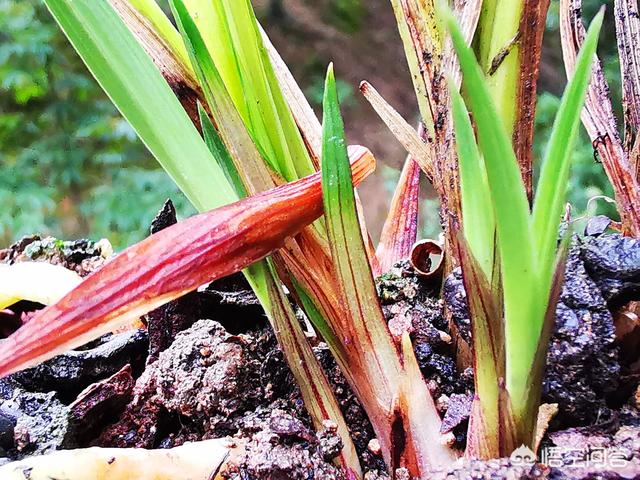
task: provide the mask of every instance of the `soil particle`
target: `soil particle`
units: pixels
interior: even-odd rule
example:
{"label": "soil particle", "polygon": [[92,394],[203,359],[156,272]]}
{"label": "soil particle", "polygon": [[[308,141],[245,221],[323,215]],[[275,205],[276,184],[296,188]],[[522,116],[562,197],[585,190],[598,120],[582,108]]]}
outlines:
{"label": "soil particle", "polygon": [[549,478],[556,480],[574,480],[640,478],[640,427],[634,426],[623,426],[612,433],[608,433],[599,427],[595,428],[575,428],[553,433],[549,435],[552,444],[543,449],[546,456],[546,462],[552,467]]}
{"label": "soil particle", "polygon": [[118,372],[107,379],[87,387],[69,407],[69,429],[73,431],[75,442],[79,445],[83,445],[94,439],[103,428],[114,420],[118,413],[122,411],[131,398],[135,381],[131,374],[131,366],[127,365]]}
{"label": "soil particle", "polygon": [[9,377],[27,390],[33,392],[44,392],[57,391],[60,399],[67,403],[72,402],[81,391],[89,385],[114,374],[126,365],[130,364],[134,373],[141,371],[146,358],[148,341],[146,330],[134,330],[128,332],[106,335],[81,350],[73,350],[60,355],[37,366],[14,374]]}
{"label": "soil particle", "polygon": [[617,389],[620,369],[612,317],[596,284],[587,273],[581,257],[581,250],[575,242],[568,257],[565,275],[565,284],[559,299],[556,311],[556,324],[549,348],[545,377],[543,387],[543,401],[547,403],[558,403],[561,412],[556,418],[557,423],[568,426],[575,425],[588,425],[596,422],[599,416],[606,416],[610,413],[606,403],[606,396]]}
{"label": "soil particle", "polygon": [[429,383],[430,390],[434,398],[455,393],[465,393],[471,391],[472,382],[467,373],[459,375],[456,368],[455,353],[449,329],[443,313],[443,303],[437,297],[437,293],[425,280],[418,276],[408,262],[400,262],[389,272],[378,279],[378,286],[385,316],[390,325],[408,321],[415,353],[422,372]]}
{"label": "soil particle", "polygon": [[515,465],[507,458],[486,461],[474,460],[464,460],[457,466],[452,469],[442,470],[436,470],[429,473],[427,478],[434,480],[469,479],[470,480],[531,480],[544,478],[548,478],[549,469],[542,465],[531,463]]}
{"label": "soil particle", "polygon": [[446,279],[443,288],[443,298],[451,315],[452,319],[456,326],[458,333],[466,343],[471,344],[471,322],[468,307],[466,292],[464,288],[461,268],[457,267]]}
{"label": "soil particle", "polygon": [[584,232],[585,236],[598,236],[604,234],[613,221],[610,218],[604,215],[598,215],[589,219],[585,228]]}
{"label": "soil particle", "polygon": [[469,394],[453,394],[448,399],[445,416],[444,416],[441,428],[441,433],[447,433],[453,431],[454,429],[468,420],[470,415],[473,398],[473,396]]}
{"label": "soil particle", "polygon": [[318,439],[323,459],[328,462],[331,461],[339,455],[344,445],[342,438],[338,435],[335,429],[329,429],[325,428],[318,433]]}
{"label": "soil particle", "polygon": [[175,208],[171,199],[167,199],[162,207],[159,211],[155,218],[152,220],[150,228],[150,233],[154,234],[164,229],[177,223],[177,217]]}
{"label": "soil particle", "polygon": [[[54,392],[46,393],[32,393],[24,391],[19,385],[8,379],[1,379],[0,384],[0,413],[3,419],[3,442],[6,455],[13,460],[18,460],[26,456],[43,454],[67,446],[70,442],[68,424],[68,408],[57,399]],[[8,437],[12,432],[12,438]]]}
{"label": "soil particle", "polygon": [[[285,411],[274,409],[263,419],[257,419],[253,422],[243,454],[231,462],[222,473],[223,477],[230,480],[341,480],[345,478],[339,468],[327,462],[320,440],[298,420]],[[301,427],[304,432],[301,436]]]}
{"label": "soil particle", "polygon": [[113,251],[109,242],[104,239],[97,242],[84,239],[72,241],[64,241],[51,237],[40,238],[42,237],[35,235],[33,236],[25,237],[4,250],[0,250],[0,262],[11,264],[26,261],[40,261],[60,265],[75,271],[81,276],[85,276],[101,267],[107,259],[113,255]]}
{"label": "soil particle", "polygon": [[[456,364],[456,355],[449,328],[444,316],[443,303],[438,297],[438,293],[433,287],[417,274],[408,262],[400,262],[389,272],[378,279],[378,286],[385,316],[390,325],[397,323],[399,317],[410,324],[410,332],[417,360],[432,395],[438,401],[436,405],[445,418],[445,432],[453,432],[456,447],[463,447],[466,440],[466,433],[470,409],[470,402],[466,401],[473,389],[473,374],[471,368],[459,373]],[[453,410],[449,413],[451,406]]]}
{"label": "soil particle", "polygon": [[355,447],[360,459],[363,470],[376,470],[385,471],[386,469],[383,459],[378,455],[372,453],[368,448],[369,443],[375,436],[372,426],[362,406],[350,388],[326,345],[322,343],[313,349],[315,354],[319,360],[334,390],[335,395],[348,427]]}
{"label": "soil particle", "polygon": [[640,240],[616,234],[585,238],[582,248],[582,255],[587,271],[595,280],[605,299],[611,308],[619,307],[630,301],[640,298]]}
{"label": "soil particle", "polygon": [[370,471],[365,473],[364,476],[364,480],[390,480],[391,477],[385,472],[384,471],[374,470],[375,471]]}

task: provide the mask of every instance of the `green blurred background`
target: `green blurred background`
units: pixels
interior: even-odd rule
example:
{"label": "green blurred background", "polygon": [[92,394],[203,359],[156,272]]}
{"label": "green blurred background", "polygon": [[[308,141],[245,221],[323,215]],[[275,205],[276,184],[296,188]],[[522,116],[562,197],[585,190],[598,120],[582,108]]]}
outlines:
{"label": "green blurred background", "polygon": [[[108,237],[117,249],[147,236],[149,223],[166,198],[172,198],[182,216],[190,215],[194,211],[155,162],[88,73],[39,0],[0,0],[0,247],[30,233],[50,234],[64,239]],[[361,190],[367,220],[375,238],[378,234],[405,154],[357,92],[359,80],[368,79],[407,119],[418,120],[408,73],[388,0],[255,0],[255,6],[266,29],[316,108],[321,100],[323,75],[327,62],[335,60],[349,140],[371,147],[381,164],[375,177],[367,181]],[[557,1],[552,1],[547,27],[540,82],[540,98],[537,115],[536,154],[539,158],[544,149],[565,81],[558,30]],[[611,195],[611,189],[586,135],[583,131],[576,152],[569,197],[577,215],[582,215],[590,198],[600,195]],[[620,105],[620,78],[610,6],[607,24],[599,46],[616,106]],[[423,235],[436,235],[438,228],[436,205],[426,184],[423,190]],[[589,213],[615,213],[607,202],[592,202]],[[590,18],[603,2],[585,0],[586,18]]]}

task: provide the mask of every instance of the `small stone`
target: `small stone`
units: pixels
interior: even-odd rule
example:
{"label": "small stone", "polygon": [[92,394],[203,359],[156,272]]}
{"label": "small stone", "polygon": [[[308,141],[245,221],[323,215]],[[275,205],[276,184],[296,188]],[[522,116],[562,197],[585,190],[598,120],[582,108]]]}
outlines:
{"label": "small stone", "polygon": [[449,446],[453,446],[455,444],[456,438],[454,433],[453,432],[449,432],[440,436],[440,443],[443,445]]}
{"label": "small stone", "polygon": [[373,438],[368,442],[367,449],[373,454],[378,456],[381,455],[381,446],[379,441],[377,438]]}
{"label": "small stone", "polygon": [[441,412],[448,410],[449,398],[448,396],[443,394],[436,400],[436,408]]}
{"label": "small stone", "polygon": [[411,478],[408,469],[404,468],[397,468],[395,472],[395,480],[410,480]]}
{"label": "small stone", "polygon": [[330,432],[337,432],[338,428],[338,426],[336,422],[330,419],[326,419],[322,421],[322,424],[325,429]]}
{"label": "small stone", "polygon": [[452,341],[452,337],[448,333],[439,330],[438,332],[441,340],[445,343],[450,344]]}
{"label": "small stone", "polygon": [[598,236],[603,234],[609,227],[611,223],[611,219],[603,215],[597,215],[589,220],[585,228],[584,234],[587,236]]}

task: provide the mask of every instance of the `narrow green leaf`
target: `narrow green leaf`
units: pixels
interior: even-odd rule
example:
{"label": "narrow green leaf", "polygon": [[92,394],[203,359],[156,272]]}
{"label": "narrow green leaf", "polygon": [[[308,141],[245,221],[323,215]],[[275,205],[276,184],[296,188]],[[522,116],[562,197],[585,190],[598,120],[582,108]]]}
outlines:
{"label": "narrow green leaf", "polygon": [[484,156],[486,172],[494,209],[504,295],[504,301],[507,361],[507,386],[522,392],[535,351],[535,343],[530,340],[539,336],[541,319],[532,317],[538,285],[534,280],[537,276],[531,240],[529,205],[519,168],[509,137],[494,105],[483,74],[472,51],[466,44],[455,19],[449,11],[446,19],[463,73],[463,82],[477,127],[480,149]]}
{"label": "narrow green leaf", "polygon": [[484,163],[477,146],[473,129],[464,101],[457,89],[450,82],[450,88],[452,103],[452,111],[456,135],[456,144],[458,155],[460,176],[463,229],[465,237],[473,255],[480,265],[485,275],[488,279],[492,278],[494,259],[495,222],[491,197]]}
{"label": "narrow green leaf", "polygon": [[222,77],[225,86],[243,120],[248,121],[248,111],[243,91],[243,86],[240,79],[240,67],[230,30],[228,15],[221,0],[187,0],[183,3],[194,21],[203,38],[216,66]]}
{"label": "narrow green leaf", "polygon": [[47,6],[96,79],[151,152],[198,210],[203,211],[229,203],[238,199],[194,126],[172,91],[145,52],[106,0],[44,0]]}
{"label": "narrow green leaf", "polygon": [[[323,108],[322,182],[326,222],[331,250],[337,277],[341,285],[344,301],[351,318],[349,320],[356,332],[371,328],[373,337],[388,338],[384,320],[360,229],[356,207],[351,173],[345,140],[344,127],[340,111],[332,64],[327,71]],[[395,374],[389,370],[388,375]]]}
{"label": "narrow green leaf", "polygon": [[[248,193],[253,194],[272,188],[274,184],[268,167],[249,134],[222,80],[221,72],[217,69],[200,33],[194,21],[187,10],[183,0],[171,0],[171,7],[178,26],[190,56],[192,64],[202,88],[205,98],[217,124],[217,128],[228,152],[235,163],[238,172]],[[273,170],[277,167],[272,165]]]}
{"label": "narrow green leaf", "polygon": [[571,160],[580,122],[580,116],[591,74],[591,69],[597,46],[599,32],[602,25],[604,12],[600,11],[593,20],[578,56],[574,74],[566,88],[555,120],[542,167],[534,203],[532,228],[539,260],[539,272],[541,281],[548,286],[551,279],[558,237],[558,229],[561,219],[569,177]]}
{"label": "narrow green leaf", "polygon": [[209,149],[225,174],[226,178],[233,187],[239,198],[243,198],[247,196],[246,190],[231,156],[205,110],[199,102],[198,104],[198,111],[204,139]]}
{"label": "narrow green leaf", "polygon": [[188,54],[178,32],[169,19],[155,0],[128,0],[131,6],[150,22],[157,33],[175,53],[185,66],[190,67]]}
{"label": "narrow green leaf", "polygon": [[[427,468],[446,465],[453,460],[453,452],[439,441],[440,418],[410,348],[410,340],[406,337],[409,347],[402,352],[403,362],[399,356],[399,347],[393,341],[382,312],[358,219],[352,177],[349,167],[343,122],[341,117],[333,70],[331,65],[327,73],[323,106],[322,182],[325,218],[335,274],[345,315],[333,326],[349,360],[343,368],[350,369],[349,376],[353,379],[352,386],[365,406],[381,444],[389,469],[394,470],[396,462],[407,467],[411,475],[420,476],[426,474]],[[393,430],[397,421],[402,422],[404,430],[402,434],[411,448],[392,455],[397,439]]]}
{"label": "narrow green leaf", "polygon": [[285,100],[264,44],[250,0],[216,0],[205,2],[201,0],[186,0],[185,4],[198,26],[235,105],[238,109],[248,130],[264,157],[284,179],[290,181],[313,172],[313,166],[292,114]]}

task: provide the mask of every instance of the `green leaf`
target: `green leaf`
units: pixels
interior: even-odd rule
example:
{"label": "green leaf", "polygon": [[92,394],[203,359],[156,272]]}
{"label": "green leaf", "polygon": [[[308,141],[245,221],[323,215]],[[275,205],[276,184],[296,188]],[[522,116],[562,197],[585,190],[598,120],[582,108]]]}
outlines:
{"label": "green leaf", "polygon": [[199,102],[198,104],[198,111],[204,139],[209,149],[225,174],[226,178],[233,187],[239,198],[243,198],[247,196],[246,190],[231,156],[205,110]]}
{"label": "green leaf", "polygon": [[288,182],[314,172],[310,158],[288,105],[285,100],[264,44],[250,0],[186,0],[187,9],[196,22],[234,103],[258,148],[270,165]]}
{"label": "green leaf", "polygon": [[520,46],[517,40],[525,0],[487,0],[482,3],[482,10],[478,23],[476,36],[479,55],[479,61],[483,69],[487,73],[485,77],[498,112],[505,126],[507,134],[511,137],[515,124],[518,105],[517,100],[517,91],[520,78]]}
{"label": "green leaf", "polygon": [[477,127],[480,150],[484,156],[487,178],[494,210],[504,296],[507,367],[507,385],[522,390],[535,352],[536,344],[531,340],[539,336],[542,320],[532,315],[535,302],[539,301],[537,289],[539,285],[534,281],[537,277],[537,269],[535,265],[531,237],[529,205],[518,164],[508,135],[493,102],[483,74],[472,51],[466,44],[455,19],[449,12],[446,19],[463,73],[463,83]]}
{"label": "green leaf", "polygon": [[106,0],[44,0],[47,6],[96,79],[151,152],[198,210],[203,211],[229,203],[237,199],[231,187],[194,126],[176,97],[151,60]]}
{"label": "green leaf", "polygon": [[[384,320],[361,232],[357,214],[354,191],[345,138],[344,127],[341,115],[332,64],[327,73],[323,106],[322,182],[326,223],[335,271],[341,287],[343,300],[348,311],[353,330],[360,333],[353,336],[362,342],[365,330],[370,329],[374,338],[388,338]],[[396,373],[389,371],[388,376]],[[379,347],[384,347],[384,341]]]}
{"label": "green leaf", "polygon": [[169,19],[155,0],[125,0],[152,24],[153,27],[158,34],[175,53],[185,66],[190,67],[188,54],[178,32]]}
{"label": "green leaf", "polygon": [[561,220],[569,177],[570,166],[580,122],[580,116],[590,78],[600,30],[603,22],[604,11],[600,11],[593,20],[577,59],[575,72],[565,90],[554,124],[542,166],[534,203],[532,228],[539,260],[539,273],[541,281],[547,286],[551,280],[558,237],[558,228]]}
{"label": "green leaf", "polygon": [[177,24],[189,53],[191,61],[203,91],[205,98],[212,113],[222,140],[235,165],[238,172],[242,178],[243,184],[249,194],[254,194],[271,188],[275,185],[263,157],[256,147],[236,108],[222,79],[221,72],[217,69],[200,33],[195,23],[182,0],[171,0],[171,7]]}
{"label": "green leaf", "polygon": [[492,202],[484,162],[478,149],[470,119],[462,97],[455,86],[450,82],[450,88],[452,103],[452,110],[456,136],[456,145],[458,154],[461,190],[462,215],[464,235],[473,255],[480,265],[486,277],[491,280],[494,261],[495,223]]}

